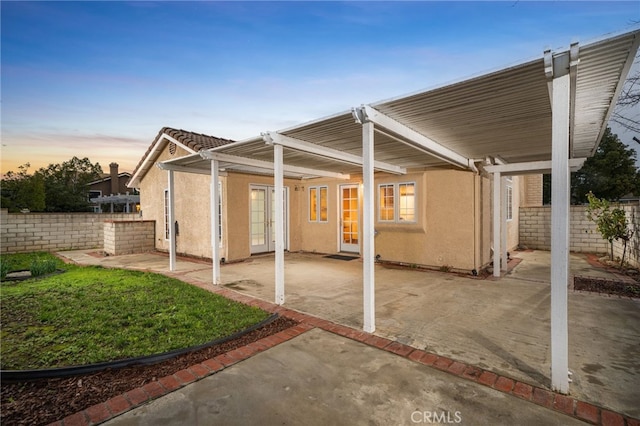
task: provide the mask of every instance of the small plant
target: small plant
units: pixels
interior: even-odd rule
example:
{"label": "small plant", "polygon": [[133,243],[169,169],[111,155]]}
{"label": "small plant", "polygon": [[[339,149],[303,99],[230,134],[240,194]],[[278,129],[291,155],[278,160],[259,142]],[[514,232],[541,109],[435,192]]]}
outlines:
{"label": "small plant", "polygon": [[598,230],[604,239],[608,240],[610,247],[610,260],[614,261],[613,246],[613,240],[623,240],[623,253],[620,262],[620,268],[624,265],[628,242],[633,238],[634,231],[630,229],[624,210],[618,207],[612,208],[609,202],[605,199],[598,199],[591,191],[587,195],[589,203],[587,210],[589,218],[596,223]]}
{"label": "small plant", "polygon": [[51,273],[56,270],[56,261],[53,259],[47,259],[35,258],[31,263],[30,268],[31,276],[36,277]]}
{"label": "small plant", "polygon": [[450,272],[452,270],[452,266],[448,265],[441,265],[439,269],[440,272]]}
{"label": "small plant", "polygon": [[4,281],[8,273],[11,272],[12,268],[12,262],[8,259],[0,257],[0,280]]}

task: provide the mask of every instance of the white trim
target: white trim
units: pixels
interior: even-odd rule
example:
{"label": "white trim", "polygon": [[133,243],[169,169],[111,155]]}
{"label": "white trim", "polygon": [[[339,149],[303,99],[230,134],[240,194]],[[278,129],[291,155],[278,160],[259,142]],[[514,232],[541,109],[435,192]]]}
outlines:
{"label": "white trim", "polygon": [[[405,181],[407,182],[379,183],[377,186],[377,197],[374,197],[374,200],[377,200],[377,222],[384,224],[389,224],[393,223],[400,224],[416,224],[418,221],[418,205],[417,201],[418,193],[416,181]],[[414,191],[414,205],[413,212],[414,220],[401,220],[401,216],[400,212],[401,208],[401,196],[400,185],[413,185]],[[382,200],[380,194],[380,190],[382,186],[389,186],[393,188],[393,220],[385,220],[381,219]]]}
{"label": "white trim", "polygon": [[373,122],[376,126],[376,131],[380,131],[379,126],[399,136],[396,140],[463,169],[469,169],[470,159],[459,154],[428,137],[410,128],[394,119],[367,105],[362,105],[361,110],[364,114],[364,119]]}
{"label": "white trim", "polygon": [[[243,157],[227,154],[209,151],[202,151],[199,153],[202,158],[210,160],[216,159],[222,162],[227,162],[235,164],[261,168],[275,172],[275,165],[271,162]],[[347,180],[350,179],[350,175],[340,173],[289,165],[282,165],[282,171],[285,172],[311,176],[327,177]]]}
{"label": "white trim", "polygon": [[567,289],[569,277],[569,207],[570,185],[569,156],[570,75],[566,74],[553,79],[552,138],[552,175],[551,250],[551,384],[553,390],[565,394],[569,393],[568,344],[568,300]]}
{"label": "white trim", "polygon": [[[483,166],[484,170],[490,173],[494,173],[499,172],[506,175],[513,176],[531,174],[548,174],[551,172],[552,162],[550,161],[538,161],[517,163],[499,164],[497,165]],[[586,160],[586,158],[575,158],[569,160],[569,165],[572,171],[576,171],[580,169]]]}
{"label": "white trim", "polygon": [[493,230],[492,242],[493,244],[493,277],[500,277],[501,265],[501,188],[501,176],[500,172],[495,172],[493,175],[493,203],[492,214],[493,224],[492,222]]}
{"label": "white trim", "polygon": [[284,261],[284,199],[283,194],[284,190],[283,151],[282,145],[274,145],[274,176],[275,198],[275,292],[275,304],[282,305],[285,301]]}
{"label": "white trim", "polygon": [[219,166],[217,160],[211,160],[211,167],[210,194],[210,208],[211,230],[212,264],[213,265],[212,276],[213,285],[217,285],[221,284],[220,277],[220,237],[219,232],[220,228],[219,203],[220,199],[219,174]]}
{"label": "white trim", "polygon": [[[278,144],[294,150],[310,154],[344,163],[355,165],[362,166],[363,162],[362,157],[342,151],[322,146],[273,132],[268,132],[263,134],[263,138],[267,144]],[[374,160],[374,168],[379,171],[383,171],[393,174],[406,174],[406,168],[383,162]]]}
{"label": "white trim", "polygon": [[375,187],[374,176],[374,126],[373,122],[362,123],[363,145],[363,220],[362,233],[363,243],[362,247],[363,269],[363,330],[368,333],[372,333],[376,330],[375,321],[375,236],[374,219],[375,215],[374,196]]}
{"label": "white trim", "polygon": [[175,179],[173,171],[169,170],[168,172],[168,188],[169,210],[168,218],[169,222],[169,255],[170,259],[169,266],[170,271],[176,271],[176,254],[177,246],[176,242],[175,209],[175,187],[174,183]]}

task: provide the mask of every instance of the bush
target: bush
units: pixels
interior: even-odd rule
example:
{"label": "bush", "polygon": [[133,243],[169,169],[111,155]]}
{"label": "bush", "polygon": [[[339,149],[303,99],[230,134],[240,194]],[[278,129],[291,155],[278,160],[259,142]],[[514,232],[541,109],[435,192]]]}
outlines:
{"label": "bush", "polygon": [[6,277],[9,272],[11,272],[12,266],[12,262],[8,259],[0,257],[0,280],[5,280]]}
{"label": "bush", "polygon": [[35,258],[31,263],[30,268],[31,276],[36,277],[54,272],[56,270],[57,262],[53,259],[47,259]]}

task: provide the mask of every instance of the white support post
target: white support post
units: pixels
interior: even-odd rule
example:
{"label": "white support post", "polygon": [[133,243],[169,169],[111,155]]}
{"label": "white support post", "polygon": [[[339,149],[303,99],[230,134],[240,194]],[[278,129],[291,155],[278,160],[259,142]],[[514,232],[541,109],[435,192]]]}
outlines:
{"label": "white support post", "polygon": [[274,144],[274,168],[275,212],[275,303],[281,305],[285,303],[284,284],[284,183],[283,160],[283,149],[282,145]]}
{"label": "white support post", "polygon": [[493,277],[500,277],[501,265],[501,223],[502,225],[501,216],[501,172],[497,172],[493,174],[493,207],[492,211],[493,217]]}
{"label": "white support post", "polygon": [[551,379],[552,389],[563,394],[567,394],[569,390],[568,347],[568,301],[567,290],[569,274],[569,208],[570,186],[569,151],[570,99],[570,76],[566,71],[564,75],[554,76],[552,84],[552,191],[551,236]]}
{"label": "white support post", "polygon": [[507,271],[507,261],[508,263],[507,254],[507,209],[508,196],[507,191],[507,177],[502,175],[501,180],[501,207],[500,211],[501,221],[501,240],[500,249],[501,266],[500,271]]}
{"label": "white support post", "polygon": [[220,236],[219,234],[220,218],[218,211],[219,207],[219,164],[217,160],[211,160],[211,172],[210,193],[211,201],[210,205],[211,223],[212,268],[212,279],[213,285],[220,285],[220,256],[219,258],[220,246],[219,242]]}
{"label": "white support post", "polygon": [[363,251],[362,255],[363,259],[363,282],[364,324],[363,328],[365,332],[373,333],[375,330],[375,266],[374,261],[375,257],[374,200],[374,125],[371,121],[362,123],[363,139]]}
{"label": "white support post", "polygon": [[169,233],[169,253],[170,263],[169,267],[170,271],[176,271],[176,235],[175,212],[174,175],[174,171],[168,170],[168,204],[169,202],[168,211]]}

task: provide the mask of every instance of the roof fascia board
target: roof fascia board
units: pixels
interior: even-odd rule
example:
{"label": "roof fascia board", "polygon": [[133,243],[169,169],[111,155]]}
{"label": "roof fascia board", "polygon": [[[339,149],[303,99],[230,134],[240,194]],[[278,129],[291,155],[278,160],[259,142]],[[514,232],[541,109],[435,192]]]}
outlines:
{"label": "roof fascia board", "polygon": [[162,141],[166,138],[166,134],[163,133],[154,143],[151,151],[144,160],[142,165],[137,169],[133,177],[127,182],[126,186],[130,188],[134,188],[138,186],[141,178],[140,174],[144,171],[145,175],[147,171],[147,165],[154,157],[160,146]]}
{"label": "roof fascia board", "polygon": [[197,174],[210,175],[210,170],[201,169],[193,167],[184,166],[166,163],[159,162],[155,165],[162,170],[168,170],[178,172],[192,173]]}
{"label": "roof fascia board", "polygon": [[[513,163],[494,165],[484,166],[481,168],[490,173],[498,173],[509,176],[531,174],[547,174],[551,173],[551,160],[547,161],[537,161],[517,163]],[[580,169],[586,160],[586,158],[574,158],[569,160],[569,166],[571,171],[574,172]]]}
{"label": "roof fascia board", "polygon": [[194,154],[197,152],[183,143],[170,136],[165,133],[164,135],[166,139],[180,146],[192,154]]}
{"label": "roof fascia board", "polygon": [[624,86],[625,82],[638,50],[640,46],[640,30],[636,30],[634,37],[634,41],[629,51],[629,53],[621,71],[617,86],[614,92],[612,99],[617,101],[615,102],[610,102],[609,107],[604,117],[603,123],[597,138],[593,149],[590,155],[594,155],[606,130],[610,118],[616,106],[618,97]]}
{"label": "roof fascia board", "polygon": [[[202,158],[209,160],[218,160],[218,161],[260,168],[269,170],[273,172],[274,168],[274,163],[266,161],[243,157],[227,154],[208,151],[201,151],[200,154]],[[284,165],[284,171],[288,173],[292,173],[313,176],[317,176],[341,179],[346,180],[350,179],[350,175],[341,173],[302,167],[290,165]]]}
{"label": "roof fascia board", "polygon": [[401,142],[425,152],[433,156],[456,166],[466,169],[470,168],[471,160],[461,155],[399,122],[375,109],[368,105],[363,105],[360,110],[364,112],[364,119],[373,122],[375,126],[379,126],[399,136],[401,138],[394,138]]}
{"label": "roof fascia board", "polygon": [[[345,163],[362,166],[363,162],[362,157],[342,151],[322,146],[288,136],[273,132],[268,132],[263,135],[264,142],[271,145],[274,144],[281,145],[291,149]],[[398,175],[406,174],[406,168],[379,161],[374,161],[374,169]]]}

